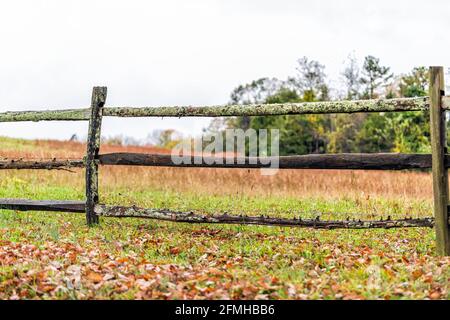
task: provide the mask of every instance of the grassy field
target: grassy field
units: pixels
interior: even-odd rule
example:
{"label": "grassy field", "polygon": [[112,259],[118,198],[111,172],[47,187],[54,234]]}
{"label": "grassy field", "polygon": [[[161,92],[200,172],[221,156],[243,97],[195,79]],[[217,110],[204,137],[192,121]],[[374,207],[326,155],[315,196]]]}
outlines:
{"label": "grassy field", "polygon": [[[84,214],[28,212],[24,213],[0,210],[0,299],[38,298],[85,299],[91,298],[138,299],[226,298],[233,299],[449,299],[450,259],[434,256],[434,229],[354,230],[338,230],[328,231],[278,227],[180,224],[128,218],[102,219],[99,227],[86,228]],[[284,170],[273,176],[261,176],[257,170],[193,169],[167,168],[102,167],[100,178],[100,202],[111,204],[135,204],[140,206],[212,213],[314,217],[318,215],[323,219],[378,219],[382,217],[426,217],[432,215],[430,174],[423,172],[383,172],[316,170]],[[0,175],[0,197],[44,199],[84,199],[84,171],[2,171]],[[0,138],[0,158],[26,157],[31,158],[76,158],[83,155],[85,146],[76,142],[34,141]],[[164,152],[153,148],[106,146],[101,151]]]}

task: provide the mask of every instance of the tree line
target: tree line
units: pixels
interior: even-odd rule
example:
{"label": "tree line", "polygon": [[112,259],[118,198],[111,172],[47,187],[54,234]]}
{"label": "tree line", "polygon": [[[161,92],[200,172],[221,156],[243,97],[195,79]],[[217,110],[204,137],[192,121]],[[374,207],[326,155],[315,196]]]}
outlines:
{"label": "tree line", "polygon": [[[205,131],[212,133],[228,128],[255,129],[280,129],[280,155],[319,153],[366,152],[391,152],[422,153],[430,151],[429,112],[393,112],[388,113],[329,114],[321,115],[305,115],[238,117],[223,119],[215,119]],[[335,90],[328,83],[324,65],[318,61],[303,57],[298,59],[294,75],[283,79],[264,77],[236,87],[231,93],[229,102],[233,104],[305,102],[322,101],[337,99],[355,100],[365,99],[426,96],[428,88],[428,69],[424,67],[415,67],[408,74],[394,75],[389,67],[381,64],[380,59],[370,55],[365,57],[361,66],[354,56],[350,55],[344,64],[341,74],[344,87],[343,91],[332,95]]]}

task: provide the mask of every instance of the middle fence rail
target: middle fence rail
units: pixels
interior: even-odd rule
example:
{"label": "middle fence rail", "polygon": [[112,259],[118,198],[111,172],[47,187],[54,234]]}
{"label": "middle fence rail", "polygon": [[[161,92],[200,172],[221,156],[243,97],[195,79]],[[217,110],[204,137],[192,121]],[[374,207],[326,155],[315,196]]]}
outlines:
{"label": "middle fence rail", "polygon": [[[416,227],[436,227],[436,222],[443,223],[439,227],[441,239],[438,245],[446,250],[445,236],[448,235],[448,216],[435,209],[435,218],[430,217],[415,219],[409,218],[394,220],[390,219],[365,221],[350,219],[339,221],[295,218],[290,219],[261,216],[211,215],[203,215],[192,212],[180,212],[168,210],[104,205],[99,203],[98,186],[98,165],[165,166],[189,167],[244,168],[268,168],[269,158],[237,157],[231,163],[225,159],[218,161],[216,157],[207,158],[192,156],[191,161],[179,164],[173,163],[170,155],[126,153],[99,154],[102,116],[121,117],[216,117],[239,116],[262,116],[308,114],[373,112],[433,111],[431,117],[433,154],[409,154],[387,153],[361,154],[315,154],[277,157],[280,169],[349,169],[382,170],[432,169],[434,173],[434,151],[444,147],[441,141],[437,142],[433,128],[437,116],[445,123],[444,111],[450,109],[450,97],[445,97],[442,89],[440,99],[436,100],[436,96],[428,97],[347,101],[337,101],[298,103],[213,106],[134,107],[105,107],[106,95],[106,87],[94,87],[92,97],[91,107],[82,109],[35,111],[0,112],[0,122],[33,121],[89,121],[89,127],[86,158],[82,159],[46,160],[0,159],[0,169],[51,169],[86,168],[86,201],[65,201],[13,199],[0,199],[0,209],[76,212],[86,212],[87,224],[92,225],[98,223],[98,217],[134,217],[192,223],[252,224],[330,229],[341,228],[345,229]],[[443,151],[442,166],[441,172],[445,172],[450,165],[450,156]],[[442,67],[431,67],[434,75],[442,73]],[[431,89],[436,88],[431,84]]]}
{"label": "middle fence rail", "polygon": [[[344,153],[342,154],[316,154],[292,156],[283,156],[277,157],[280,169],[311,169],[386,170],[427,169],[433,168],[431,154],[374,153]],[[171,159],[171,155],[161,154],[121,153],[98,154],[97,160],[100,165],[157,166],[170,167],[225,168],[245,168],[249,169],[268,168],[275,157],[245,157],[227,158],[192,156],[185,162],[176,165]],[[0,159],[0,169],[59,169],[82,168],[86,166],[86,161],[82,159],[47,160],[41,161],[17,159]],[[445,166],[450,168],[450,155],[445,156]]]}

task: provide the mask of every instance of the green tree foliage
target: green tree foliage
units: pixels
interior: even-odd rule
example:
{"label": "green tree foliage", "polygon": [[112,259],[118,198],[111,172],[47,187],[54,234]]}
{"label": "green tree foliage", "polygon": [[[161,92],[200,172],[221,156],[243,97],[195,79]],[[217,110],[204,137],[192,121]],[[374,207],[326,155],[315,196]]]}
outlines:
{"label": "green tree foliage", "polygon": [[355,139],[360,131],[364,123],[367,116],[362,113],[350,115],[348,114],[341,114],[331,115],[332,129],[327,133],[327,137],[329,142],[327,148],[327,153],[344,153],[361,152],[356,139]]}
{"label": "green tree foliage", "polygon": [[[248,104],[263,103],[267,98],[267,97],[272,95],[279,91],[283,87],[284,83],[276,78],[261,78],[244,85],[240,85],[232,91],[231,96],[230,103],[235,104]],[[232,123],[230,123],[232,127],[242,128],[242,129],[246,130],[251,127],[250,122],[250,118],[249,116],[234,118]]]}
{"label": "green tree foliage", "polygon": [[[375,114],[369,115],[357,137],[360,151],[363,152],[426,152],[430,151],[429,142],[430,135],[429,126],[429,112],[393,112],[395,113]],[[398,91],[399,97],[408,97],[425,96],[427,91],[428,71],[425,67],[419,67],[412,70],[409,74],[401,76]]]}
{"label": "green tree foliage", "polygon": [[426,67],[417,67],[412,70],[410,74],[406,75],[401,78],[400,87],[400,93],[402,97],[408,97],[427,96],[429,73]]}
{"label": "green tree foliage", "polygon": [[[326,141],[323,128],[328,117],[323,115],[283,115],[285,116],[262,117],[263,116],[252,117],[251,127],[255,129],[280,129],[280,155],[296,154],[319,153],[324,152]],[[297,92],[291,89],[282,88],[275,94],[266,98],[265,103],[276,103],[299,102],[304,101]]]}
{"label": "green tree foliage", "polygon": [[[300,115],[261,117],[238,117],[227,120],[226,126],[230,128],[280,129],[280,155],[316,153],[385,152],[429,152],[429,112],[393,112],[393,113],[314,115]],[[317,61],[303,57],[297,61],[296,75],[283,81],[275,78],[262,78],[240,86],[234,89],[231,95],[231,103],[279,103],[329,100],[329,87],[326,80],[325,67]],[[345,87],[345,98],[349,100],[385,97],[413,97],[427,95],[428,71],[425,67],[414,68],[410,73],[394,78],[389,67],[381,65],[379,59],[372,56],[366,56],[360,69],[355,56],[349,56],[342,73]]]}
{"label": "green tree foliage", "polygon": [[[348,153],[360,151],[355,138],[360,130],[368,114],[360,113],[358,114],[337,114],[331,115],[331,129],[327,134],[329,142],[327,148],[327,152],[332,153]],[[361,98],[361,72],[357,60],[354,55],[349,55],[344,65],[344,69],[342,73],[343,80],[345,87],[345,99],[349,100],[353,100]]]}
{"label": "green tree foliage", "polygon": [[[271,103],[306,102],[329,100],[329,89],[326,83],[325,67],[317,61],[303,57],[297,61],[296,75],[284,81],[273,78],[262,78],[244,85],[241,85],[234,89],[231,95],[231,103]],[[280,129],[280,155],[316,153],[322,153],[326,151],[327,139],[325,135],[326,127],[330,128],[330,115],[296,115],[298,116],[244,117],[231,118],[228,122],[228,126],[232,128],[252,129]]]}

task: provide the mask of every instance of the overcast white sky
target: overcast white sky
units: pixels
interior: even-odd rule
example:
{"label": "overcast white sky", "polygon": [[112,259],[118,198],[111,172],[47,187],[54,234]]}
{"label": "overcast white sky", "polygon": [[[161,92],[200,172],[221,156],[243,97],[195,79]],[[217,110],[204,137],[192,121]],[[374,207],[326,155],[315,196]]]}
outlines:
{"label": "overcast white sky", "polygon": [[[326,71],[334,85],[338,80],[343,61],[352,50],[360,60],[368,54],[377,56],[396,73],[407,72],[417,65],[450,65],[450,1],[379,0],[373,1],[350,0],[346,1],[327,0],[315,1],[286,0],[268,1],[254,0],[194,1],[124,1],[104,0],[74,1],[0,0],[0,111],[85,107],[89,105],[92,85],[108,85],[107,105],[119,106],[224,104],[228,101],[231,90],[239,84],[265,76],[284,78],[294,72],[296,59],[305,55],[326,65]],[[144,139],[151,130],[161,128],[173,128],[185,133],[198,134],[210,119],[117,119],[105,118],[102,134],[109,136],[120,134]],[[0,135],[33,138],[50,138],[67,139],[74,133],[85,137],[87,130],[87,122],[0,123]]]}

